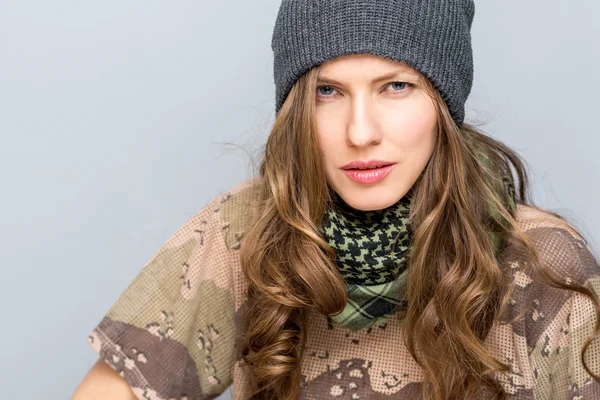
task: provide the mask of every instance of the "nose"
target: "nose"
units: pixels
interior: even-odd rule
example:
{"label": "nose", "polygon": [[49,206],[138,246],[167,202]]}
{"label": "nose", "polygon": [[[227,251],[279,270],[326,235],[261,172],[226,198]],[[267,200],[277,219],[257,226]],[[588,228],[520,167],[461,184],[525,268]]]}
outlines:
{"label": "nose", "polygon": [[346,137],[347,145],[355,147],[367,147],[373,144],[377,144],[381,142],[381,131],[378,125],[376,115],[376,109],[372,101],[364,97],[355,97],[351,103]]}

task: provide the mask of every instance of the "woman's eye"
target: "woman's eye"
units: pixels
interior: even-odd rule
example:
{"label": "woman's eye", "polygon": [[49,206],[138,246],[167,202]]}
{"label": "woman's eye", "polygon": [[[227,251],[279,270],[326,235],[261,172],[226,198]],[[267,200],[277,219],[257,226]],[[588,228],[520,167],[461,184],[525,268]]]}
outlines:
{"label": "woman's eye", "polygon": [[318,86],[317,89],[317,94],[320,96],[329,96],[336,90],[329,86]]}
{"label": "woman's eye", "polygon": [[390,87],[394,90],[392,91],[402,91],[411,86],[412,86],[412,84],[407,82],[396,81],[398,82],[392,82],[387,86]]}

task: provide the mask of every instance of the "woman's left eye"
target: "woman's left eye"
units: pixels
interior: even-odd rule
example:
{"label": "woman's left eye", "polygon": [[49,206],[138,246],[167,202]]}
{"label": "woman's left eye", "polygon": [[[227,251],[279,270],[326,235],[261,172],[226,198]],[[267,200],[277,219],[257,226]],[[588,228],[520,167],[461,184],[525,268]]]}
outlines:
{"label": "woman's left eye", "polygon": [[414,85],[408,82],[395,81],[397,82],[392,82],[386,86],[388,87],[392,87],[394,89],[391,91],[401,91],[405,90],[405,89],[413,86]]}

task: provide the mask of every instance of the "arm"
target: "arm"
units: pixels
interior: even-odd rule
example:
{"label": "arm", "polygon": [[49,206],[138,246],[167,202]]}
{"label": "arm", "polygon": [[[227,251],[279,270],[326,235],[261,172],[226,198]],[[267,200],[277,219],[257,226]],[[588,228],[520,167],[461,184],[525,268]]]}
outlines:
{"label": "arm", "polygon": [[130,387],[122,377],[117,372],[100,358],[94,365],[77,388],[70,400],[135,400],[137,399]]}

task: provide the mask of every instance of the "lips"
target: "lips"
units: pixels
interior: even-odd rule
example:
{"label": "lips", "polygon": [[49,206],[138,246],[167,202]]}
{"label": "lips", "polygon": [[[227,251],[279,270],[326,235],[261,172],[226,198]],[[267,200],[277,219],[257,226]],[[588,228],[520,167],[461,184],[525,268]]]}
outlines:
{"label": "lips", "polygon": [[367,169],[350,169],[342,170],[345,175],[352,180],[358,183],[363,184],[373,184],[383,180],[391,171],[395,168],[396,164],[389,164],[389,165],[377,168]]}
{"label": "lips", "polygon": [[354,161],[342,167],[343,170],[363,170],[383,167],[394,164],[393,162],[384,161],[380,160],[370,160],[366,161]]}

